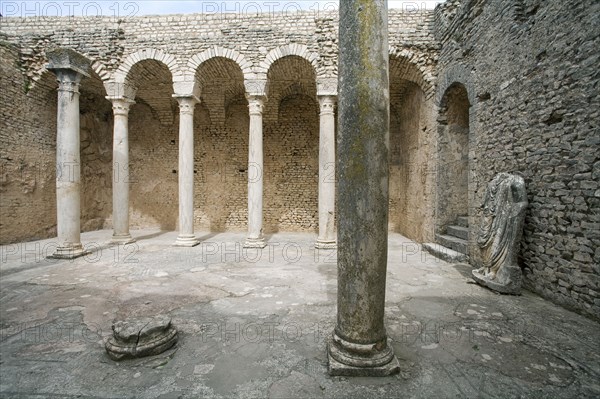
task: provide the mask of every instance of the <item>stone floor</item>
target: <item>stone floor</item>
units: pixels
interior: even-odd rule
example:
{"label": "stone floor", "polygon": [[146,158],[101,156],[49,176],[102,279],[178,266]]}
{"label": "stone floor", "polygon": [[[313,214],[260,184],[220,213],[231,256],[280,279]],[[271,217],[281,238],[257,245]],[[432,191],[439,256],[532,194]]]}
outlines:
{"label": "stone floor", "polygon": [[[132,232],[139,241],[131,246],[109,247],[106,243],[111,231],[85,233],[82,241],[94,252],[74,261],[46,260],[55,245],[49,240],[1,247],[1,296],[0,397],[5,398],[338,398],[493,398],[526,397],[543,398],[600,397],[600,329],[597,323],[554,305],[528,292],[519,297],[497,295],[470,282],[468,265],[451,265],[421,251],[417,245],[400,235],[391,234],[387,287],[386,321],[388,332],[402,367],[400,375],[384,378],[334,378],[327,376],[325,342],[335,324],[336,284],[336,252],[313,250],[313,234],[279,234],[269,237],[269,246],[263,250],[241,250],[244,234],[198,234],[204,243],[194,248],[173,248],[176,233],[143,230]],[[107,357],[102,342],[110,335],[113,318],[169,314],[182,334],[177,347],[161,355],[145,359],[116,363]]]}

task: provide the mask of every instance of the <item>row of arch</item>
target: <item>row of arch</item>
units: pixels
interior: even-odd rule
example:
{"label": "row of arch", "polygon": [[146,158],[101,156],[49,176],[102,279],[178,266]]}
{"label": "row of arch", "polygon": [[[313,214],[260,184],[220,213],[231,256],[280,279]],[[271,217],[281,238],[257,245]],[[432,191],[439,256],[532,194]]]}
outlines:
{"label": "row of arch", "polygon": [[[446,95],[449,88],[464,81],[469,104],[474,104],[474,95],[470,81],[470,74],[465,68],[455,67],[444,70],[437,83],[437,90],[433,91],[435,87],[426,83],[431,78],[421,73],[421,68],[403,52],[391,51],[391,57],[390,72],[391,78],[399,79],[411,83],[407,86],[399,88],[407,95],[415,90],[410,87],[418,87],[422,92],[427,104],[423,103],[425,107],[443,107],[448,98]],[[238,85],[237,93],[232,93],[232,99],[237,102],[236,98],[245,103],[243,95],[246,88],[243,83],[251,68],[246,64],[244,59],[237,57],[236,53],[222,48],[221,50],[205,51],[193,57],[189,62],[195,69],[193,79],[202,85],[202,74],[206,72],[206,68],[218,68],[221,64],[209,65],[217,61],[227,63],[235,73],[234,85]],[[270,103],[278,104],[290,95],[303,95],[315,99],[318,92],[318,73],[315,69],[315,63],[308,60],[306,55],[290,54],[291,50],[287,52],[271,53],[269,68],[265,77],[268,82],[271,74],[275,66],[286,60],[294,60],[299,64],[303,64],[304,76],[310,71],[311,88],[310,92],[303,92],[303,88],[292,85],[282,85],[277,95],[269,99]],[[164,80],[170,72],[173,83],[177,81],[172,68],[174,58],[166,53],[159,50],[148,50],[134,58],[132,54],[127,58],[128,62],[122,64],[117,71],[121,71],[122,81],[126,82],[135,78],[136,73],[151,61],[156,64],[162,64]],[[176,88],[163,88],[167,99],[172,96],[165,91],[172,93]],[[113,79],[119,74],[115,73]],[[424,222],[429,225],[429,220]],[[421,134],[417,131],[413,134]],[[406,183],[411,184],[410,180]]]}
{"label": "row of arch", "polygon": [[[264,95],[267,75],[274,63],[287,56],[296,56],[305,60],[313,67],[319,90],[333,95],[337,92],[336,77],[322,67],[320,54],[310,51],[305,44],[292,43],[270,50],[263,59],[255,63],[251,62],[245,55],[235,50],[219,46],[215,46],[194,55],[186,61],[161,49],[151,48],[140,49],[128,55],[114,72],[109,72],[103,63],[97,60],[93,61],[92,67],[95,72],[105,84],[109,95],[116,94],[109,92],[115,90],[111,84],[126,84],[132,81],[132,68],[141,61],[150,60],[157,61],[165,65],[171,73],[175,92],[191,90],[188,86],[194,82],[194,78],[200,65],[214,58],[225,58],[235,63],[240,69],[247,92],[251,94]],[[389,53],[392,58],[405,62],[406,78],[419,85],[424,91],[427,97],[433,96],[435,91],[435,77],[430,68],[419,62],[419,55],[408,49],[399,49],[390,45]]]}

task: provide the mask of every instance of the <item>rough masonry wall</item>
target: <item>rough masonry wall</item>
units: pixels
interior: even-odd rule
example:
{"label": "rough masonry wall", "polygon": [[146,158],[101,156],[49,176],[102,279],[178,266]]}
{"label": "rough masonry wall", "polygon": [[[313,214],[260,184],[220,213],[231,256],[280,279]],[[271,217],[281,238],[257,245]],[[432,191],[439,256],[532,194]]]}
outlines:
{"label": "rough masonry wall", "polygon": [[[8,40],[21,43],[23,47],[26,73],[32,77],[40,76],[43,68],[45,49],[51,46],[63,46],[74,49],[96,61],[102,79],[107,78],[123,61],[128,55],[145,48],[159,49],[176,56],[181,67],[194,55],[216,46],[236,50],[255,66],[259,66],[270,50],[294,43],[305,44],[309,51],[319,55],[317,62],[319,75],[334,76],[337,72],[337,44],[338,12],[308,12],[251,14],[205,14],[171,15],[117,18],[111,17],[77,18],[69,17],[17,18],[3,18],[0,31],[8,36]],[[422,51],[434,58],[437,44],[432,34],[434,15],[432,11],[414,12],[403,12],[399,10],[389,10],[390,43],[397,51],[404,50],[412,53],[423,67],[430,66],[427,74],[433,77],[435,60],[419,56]]]}
{"label": "rough masonry wall", "polygon": [[56,234],[55,177],[56,162],[55,149],[56,125],[56,83],[49,79],[41,80],[35,90],[26,93],[27,81],[21,73],[18,47],[5,42],[0,42],[0,139],[0,160],[1,164],[0,197],[2,202],[0,208],[0,242],[9,243],[38,238],[45,238]]}
{"label": "rough masonry wall", "polygon": [[[0,193],[2,200],[0,208],[0,242],[9,243],[38,238],[53,237],[56,233],[56,152],[56,123],[57,85],[55,75],[46,71],[32,87],[22,73],[18,48],[3,41],[0,45],[0,92],[0,112],[1,168]],[[80,92],[81,134],[81,230],[88,231],[103,228],[111,210],[112,111],[109,103],[97,94],[98,84],[91,77],[83,80]]]}
{"label": "rough masonry wall", "polygon": [[424,231],[427,209],[432,206],[431,197],[426,195],[426,179],[434,177],[428,175],[429,165],[433,160],[428,154],[430,146],[426,139],[428,126],[432,127],[432,123],[427,123],[424,93],[415,83],[409,83],[402,96],[402,102],[391,106],[390,131],[390,198],[389,221],[391,230],[402,234],[409,238],[422,241],[425,235]]}
{"label": "rough masonry wall", "polygon": [[[80,97],[80,142],[81,164],[81,231],[91,231],[105,228],[107,219],[111,218],[112,208],[112,147],[113,119],[111,103],[96,93],[89,93],[82,89]],[[55,214],[55,208],[50,211]]]}
{"label": "rough masonry wall", "polygon": [[247,101],[242,97],[235,100],[227,108],[224,121],[211,120],[208,108],[202,105],[196,106],[195,117],[195,157],[196,161],[195,190],[195,227],[201,230],[216,231],[245,231],[247,224],[248,145],[249,118]]}
{"label": "rough masonry wall", "polygon": [[161,124],[156,113],[146,104],[140,102],[133,105],[130,110],[129,121],[130,171],[130,224],[133,229],[138,228],[153,227],[168,231],[176,229],[178,210],[178,147],[177,143],[178,131],[178,125],[171,124],[167,125]]}
{"label": "rough masonry wall", "polygon": [[[439,97],[454,80],[465,84],[474,108],[471,119],[470,192],[471,237],[475,237],[481,201],[488,181],[498,172],[520,173],[525,177],[529,203],[526,218],[520,260],[524,270],[526,286],[546,298],[600,319],[600,154],[599,150],[600,78],[598,70],[600,63],[600,3],[593,0],[554,1],[528,0],[509,0],[493,1],[473,0],[457,9],[454,0],[447,6],[452,9],[446,16],[443,6],[438,12],[439,37],[442,41]],[[476,251],[471,256],[478,260]]]}
{"label": "rough masonry wall", "polygon": [[437,187],[436,232],[445,234],[447,225],[455,225],[458,216],[468,216],[469,212],[469,117],[470,106],[466,89],[462,84],[457,83],[447,89],[441,101],[438,118],[438,158],[439,166],[437,172]]}
{"label": "rough masonry wall", "polygon": [[264,138],[265,157],[264,164],[264,231],[268,233],[280,231],[318,231],[318,180],[319,124],[318,105],[314,99],[301,94],[288,96],[281,101],[277,115],[269,114],[265,122],[266,128]]}
{"label": "rough masonry wall", "polygon": [[[13,45],[11,71],[2,74],[11,77],[1,82],[41,91],[50,75],[45,69],[45,51],[56,46],[72,48],[88,57],[97,76],[82,82],[82,107],[82,229],[111,228],[112,206],[111,161],[112,114],[99,78],[105,83],[113,77],[114,72],[141,49],[156,55],[159,49],[174,57],[175,62],[167,67],[164,59],[134,60],[126,80],[138,86],[136,101],[130,112],[130,222],[132,227],[157,227],[167,230],[177,229],[178,107],[173,97],[173,74],[186,68],[195,55],[216,47],[235,51],[234,60],[211,58],[195,70],[202,97],[195,114],[195,224],[197,229],[216,231],[246,229],[247,218],[248,140],[248,112],[243,79],[261,77],[269,80],[264,119],[265,177],[264,206],[264,232],[288,230],[317,231],[319,109],[316,96],[318,79],[336,82],[338,13],[301,12],[254,15],[180,15],[116,18],[2,18],[0,32]],[[412,12],[390,11],[390,53],[402,63],[398,78],[407,78],[423,87],[427,98],[431,98],[435,74],[438,46],[433,37],[433,12]],[[3,131],[7,143],[17,142],[31,131],[44,129],[44,139],[33,134],[22,147],[6,146],[7,156],[17,158],[24,151],[42,147],[31,159],[44,162],[43,171],[54,170],[55,124],[55,117],[56,91],[51,91],[46,101],[37,101],[31,94],[2,109],[17,109],[4,119],[16,128]],[[52,173],[34,203],[31,195],[22,193],[15,183],[4,183],[8,195],[3,195],[2,208],[11,229],[3,229],[1,241],[50,237],[55,234],[54,177]],[[280,57],[280,51],[294,55],[274,60],[269,54]],[[23,129],[33,123],[40,124],[34,129]],[[29,114],[45,116],[38,121]]]}

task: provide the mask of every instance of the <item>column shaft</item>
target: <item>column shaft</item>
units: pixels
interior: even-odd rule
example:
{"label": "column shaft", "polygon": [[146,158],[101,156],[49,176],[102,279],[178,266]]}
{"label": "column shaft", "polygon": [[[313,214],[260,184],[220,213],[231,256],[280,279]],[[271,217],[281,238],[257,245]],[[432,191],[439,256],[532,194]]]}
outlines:
{"label": "column shaft", "polygon": [[179,143],[179,235],[176,241],[175,245],[189,247],[200,244],[194,233],[194,131],[193,127],[194,117],[194,107],[199,101],[196,97],[190,96],[188,97],[176,97],[179,102],[180,110]]}
{"label": "column shaft", "polygon": [[384,312],[387,264],[389,151],[389,65],[387,25],[387,0],[344,0],[340,6],[339,113],[337,157],[338,189],[338,277],[337,322],[329,348],[329,372],[333,375],[376,376],[388,375],[398,370],[398,362],[388,342],[384,322]]}
{"label": "column shaft", "polygon": [[335,96],[319,96],[320,108],[320,127],[319,150],[319,179],[318,188],[319,234],[315,247],[321,249],[332,249],[336,247],[335,224],[335,115],[334,111],[335,103]]}
{"label": "column shaft", "polygon": [[57,130],[56,153],[57,159],[56,182],[58,248],[52,257],[72,259],[85,254],[80,237],[80,122],[79,109],[79,84],[83,76],[78,72],[67,69],[54,69],[58,79]]}
{"label": "column shaft", "polygon": [[114,123],[113,144],[113,227],[114,231],[112,239],[112,243],[130,243],[135,241],[131,236],[129,230],[129,155],[128,132],[128,116],[130,105],[134,103],[133,101],[125,98],[107,98],[113,102]]}
{"label": "column shaft", "polygon": [[264,97],[258,96],[248,96],[250,124],[249,133],[248,202],[248,234],[247,239],[244,245],[245,248],[264,248],[266,245],[262,232],[263,212],[263,150],[263,117]]}

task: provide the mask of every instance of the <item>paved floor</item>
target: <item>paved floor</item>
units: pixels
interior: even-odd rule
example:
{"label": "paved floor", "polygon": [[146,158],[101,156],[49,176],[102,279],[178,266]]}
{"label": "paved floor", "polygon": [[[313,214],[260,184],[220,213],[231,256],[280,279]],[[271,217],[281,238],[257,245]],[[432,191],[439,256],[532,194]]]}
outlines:
{"label": "paved floor", "polygon": [[[242,234],[199,234],[204,244],[190,249],[174,248],[175,232],[135,231],[136,245],[112,247],[106,245],[110,230],[83,234],[83,242],[94,252],[74,261],[52,261],[45,258],[55,247],[50,240],[1,247],[0,279],[0,397],[5,398],[265,398],[506,398],[510,397],[561,398],[600,397],[600,324],[556,306],[528,292],[519,297],[497,295],[470,282],[468,265],[451,265],[421,252],[417,245],[397,234],[391,235],[387,286],[386,325],[403,372],[388,378],[352,378],[328,377],[325,341],[334,327],[336,296],[336,252],[313,250],[314,234],[279,234],[269,237],[269,246],[263,250],[241,250]],[[117,317],[169,314],[182,334],[176,348],[156,357],[118,363],[110,360],[104,352],[103,341],[111,332],[111,322]]]}

